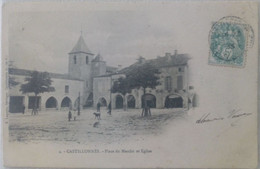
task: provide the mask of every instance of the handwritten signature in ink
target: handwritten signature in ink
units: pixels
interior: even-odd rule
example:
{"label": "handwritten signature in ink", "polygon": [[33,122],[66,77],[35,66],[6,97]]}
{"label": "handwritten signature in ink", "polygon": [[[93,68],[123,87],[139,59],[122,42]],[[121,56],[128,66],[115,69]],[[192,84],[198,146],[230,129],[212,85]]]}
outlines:
{"label": "handwritten signature in ink", "polygon": [[246,113],[241,111],[241,109],[235,109],[231,110],[229,113],[228,111],[228,116],[226,117],[210,117],[211,113],[207,113],[201,116],[201,118],[196,121],[197,124],[208,123],[206,122],[221,121],[227,119],[232,119],[241,117],[245,117],[253,114],[251,113]]}

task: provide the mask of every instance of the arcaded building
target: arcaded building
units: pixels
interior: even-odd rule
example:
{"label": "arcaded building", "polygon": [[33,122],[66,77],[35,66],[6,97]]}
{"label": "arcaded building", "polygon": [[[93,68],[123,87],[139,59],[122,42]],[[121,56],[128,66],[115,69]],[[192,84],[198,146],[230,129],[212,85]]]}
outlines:
{"label": "arcaded building", "polygon": [[24,78],[30,76],[33,71],[24,69],[13,68],[9,68],[8,72],[9,76],[15,79],[19,84],[9,89],[9,111],[13,113],[22,112],[23,106],[25,106],[25,110],[27,111],[33,108],[34,101],[37,100],[37,105],[38,109],[43,110],[53,109],[60,110],[70,108],[77,108],[80,99],[80,107],[88,107],[93,105],[93,77],[96,76],[113,73],[118,69],[114,67],[107,66],[105,60],[104,62],[100,54],[93,54],[88,48],[81,34],[76,44],[73,48],[69,53],[68,60],[68,73],[64,74],[61,74],[49,72],[52,81],[52,85],[56,90],[53,92],[48,92],[40,94],[36,99],[33,93],[22,94],[20,90],[21,84],[25,83]]}
{"label": "arcaded building", "polygon": [[[137,62],[112,74],[107,74],[94,77],[93,86],[93,94],[94,106],[99,102],[105,106],[111,102],[112,108],[116,109],[119,108],[123,108],[125,102],[128,108],[140,108],[144,106],[144,102],[147,102],[147,105],[152,108],[188,108],[195,105],[195,95],[193,91],[193,87],[189,85],[189,79],[188,60],[191,58],[186,54],[178,54],[176,49],[174,54],[168,53],[161,57],[160,56],[155,59],[151,59],[147,60],[141,57]],[[157,86],[156,89],[146,89],[146,94],[144,95],[142,89],[133,89],[130,93],[126,94],[126,97],[119,93],[111,93],[110,90],[114,82],[120,77],[125,76],[126,72],[131,71],[130,70],[147,63],[149,63],[160,70],[160,85]]]}
{"label": "arcaded building", "polygon": [[[51,109],[60,110],[69,108],[74,109],[78,107],[79,103],[81,108],[91,107],[95,107],[99,101],[103,107],[111,103],[113,109],[122,109],[125,102],[128,108],[141,108],[144,104],[144,100],[150,108],[186,108],[195,103],[194,100],[195,96],[192,90],[193,87],[189,86],[188,60],[190,59],[188,55],[184,54],[178,54],[176,50],[174,54],[166,53],[165,56],[147,60],[141,57],[137,62],[126,68],[120,69],[106,65],[106,63],[100,54],[95,54],[90,51],[81,35],[76,44],[68,54],[68,72],[64,74],[61,74],[49,72],[52,81],[52,85],[56,91],[43,93],[36,97],[35,98],[34,93],[23,94],[20,90],[21,84],[25,83],[24,79],[29,76],[30,76],[33,71],[24,69],[14,68],[9,68],[8,72],[9,76],[15,79],[19,84],[9,89],[9,112],[13,113],[22,112],[23,106],[25,107],[25,111],[32,109],[36,99],[37,101],[37,108],[41,110],[47,110]],[[143,90],[134,89],[124,98],[122,94],[118,93],[111,93],[111,88],[114,82],[120,77],[124,77],[126,72],[139,66],[141,66],[148,62],[160,70],[160,84],[154,89],[146,89],[146,95],[143,95]]]}

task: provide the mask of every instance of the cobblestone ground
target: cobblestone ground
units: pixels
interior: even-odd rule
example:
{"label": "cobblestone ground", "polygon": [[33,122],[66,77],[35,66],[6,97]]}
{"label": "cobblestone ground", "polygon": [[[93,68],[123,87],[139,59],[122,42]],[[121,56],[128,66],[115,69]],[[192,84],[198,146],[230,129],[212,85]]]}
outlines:
{"label": "cobblestone ground", "polygon": [[[28,112],[24,114],[9,114],[9,141],[14,142],[22,142],[26,143],[33,142],[37,143],[44,141],[68,143],[74,142],[81,144],[87,144],[92,142],[109,144],[115,142],[122,142],[130,139],[135,140],[141,140],[150,135],[159,135],[169,123],[174,123],[177,119],[182,120],[186,118],[186,112],[180,109],[151,109],[152,115],[151,117],[140,117],[142,109],[129,109],[128,111],[118,110],[113,110],[111,116],[107,114],[105,109],[101,111],[101,120],[97,120],[93,114],[94,110],[90,109],[80,111],[81,115],[76,117],[76,121],[68,121],[68,111],[40,111],[38,115],[33,116]],[[96,127],[93,125],[97,122]]]}

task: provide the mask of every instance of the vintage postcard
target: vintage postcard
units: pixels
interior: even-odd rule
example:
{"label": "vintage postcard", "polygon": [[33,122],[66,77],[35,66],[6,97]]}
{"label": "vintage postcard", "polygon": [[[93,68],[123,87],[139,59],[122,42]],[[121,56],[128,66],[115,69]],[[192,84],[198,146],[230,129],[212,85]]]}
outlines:
{"label": "vintage postcard", "polygon": [[44,1],[27,1],[7,2],[3,4],[2,62],[2,120],[4,151],[4,165],[8,167],[98,168],[255,168],[257,164],[257,114],[258,62],[258,3],[250,1],[213,1],[168,1],[60,1],[56,2]]}

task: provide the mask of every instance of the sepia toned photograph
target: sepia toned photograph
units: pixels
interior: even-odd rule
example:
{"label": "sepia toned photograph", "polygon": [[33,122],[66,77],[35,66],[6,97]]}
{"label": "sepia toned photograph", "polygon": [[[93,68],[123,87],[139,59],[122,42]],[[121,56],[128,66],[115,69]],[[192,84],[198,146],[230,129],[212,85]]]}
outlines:
{"label": "sepia toned photograph", "polygon": [[76,2],[34,2],[7,2],[3,4],[2,71],[2,111],[4,163],[8,167],[45,167],[68,168],[228,168],[248,168],[257,166],[257,116],[258,28],[258,10],[256,2],[206,2],[170,1],[146,2],[96,2],[92,1]]}

